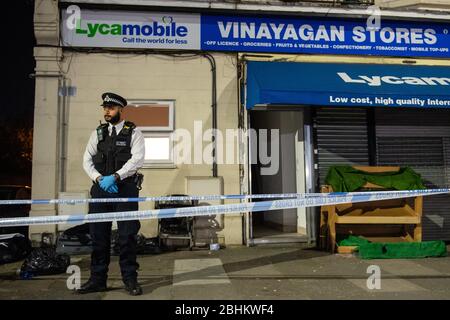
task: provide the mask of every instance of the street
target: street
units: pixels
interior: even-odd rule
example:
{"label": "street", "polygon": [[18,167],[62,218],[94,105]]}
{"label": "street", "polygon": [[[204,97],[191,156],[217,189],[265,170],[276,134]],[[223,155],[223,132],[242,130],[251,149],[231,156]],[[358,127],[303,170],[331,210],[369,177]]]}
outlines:
{"label": "street", "polygon": [[[83,295],[75,294],[66,288],[69,274],[36,277],[30,280],[18,280],[16,273],[22,262],[0,266],[0,299],[87,299],[100,300],[133,299],[154,300],[197,299],[201,300],[280,299],[343,299],[347,300],[364,299],[450,299],[450,257],[409,260],[362,260],[357,257],[348,255],[333,255],[297,244],[286,244],[249,247],[230,247],[216,251],[203,250],[167,252],[157,255],[139,256],[138,261],[140,265],[139,280],[144,292],[143,296],[131,297],[123,289],[117,257],[112,257],[109,274],[108,284],[109,290],[105,292]],[[372,264],[381,268],[381,288],[369,290],[367,285],[368,279],[371,275],[367,270]],[[89,256],[74,256],[71,263],[80,267],[82,284],[89,276]]]}

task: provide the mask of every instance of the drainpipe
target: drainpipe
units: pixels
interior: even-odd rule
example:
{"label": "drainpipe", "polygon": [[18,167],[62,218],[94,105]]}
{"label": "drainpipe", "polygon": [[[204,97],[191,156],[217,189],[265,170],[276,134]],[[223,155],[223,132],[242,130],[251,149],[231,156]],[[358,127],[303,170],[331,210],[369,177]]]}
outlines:
{"label": "drainpipe", "polygon": [[62,192],[66,191],[66,179],[65,175],[66,161],[66,128],[67,124],[66,113],[67,100],[68,95],[67,78],[63,76],[59,80],[58,99],[58,138],[59,166],[58,171],[59,175],[58,186],[58,191]]}
{"label": "drainpipe", "polygon": [[212,139],[213,146],[212,151],[213,160],[212,169],[212,177],[218,177],[217,156],[217,143],[216,139],[217,123],[217,88],[216,77],[217,79],[216,72],[216,63],[214,57],[208,53],[202,55],[209,60],[211,66],[212,82],[212,106],[211,104],[212,110],[212,132],[213,130]]}

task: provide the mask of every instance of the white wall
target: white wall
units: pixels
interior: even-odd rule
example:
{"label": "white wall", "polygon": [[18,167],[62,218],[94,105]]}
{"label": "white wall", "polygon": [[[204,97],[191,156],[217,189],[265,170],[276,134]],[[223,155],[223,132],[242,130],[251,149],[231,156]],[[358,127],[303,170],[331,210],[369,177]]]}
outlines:
{"label": "white wall", "polygon": [[[129,99],[175,99],[175,128],[184,128],[192,132],[195,120],[203,121],[204,130],[211,127],[211,68],[209,62],[203,57],[179,59],[173,57],[137,54],[81,53],[65,52],[65,59],[61,66],[68,69],[67,77],[77,90],[76,95],[70,98],[68,106],[68,132],[66,176],[67,182],[67,191],[84,191],[90,189],[91,181],[82,169],[82,156],[90,134],[99,125],[99,120],[103,120],[101,104],[101,94],[107,91],[116,92]],[[237,93],[236,60],[234,55],[215,54],[217,66],[218,120],[218,128],[222,130],[229,128],[237,128],[238,123],[237,106]],[[203,164],[181,165],[175,169],[147,169],[141,170],[145,177],[140,196],[157,196],[172,193],[185,193],[185,176],[211,176],[211,165]],[[218,174],[224,178],[224,194],[240,193],[238,164],[228,165],[218,165]],[[230,244],[242,244],[241,216],[239,215],[227,216],[225,220],[225,243]],[[149,236],[156,236],[157,224],[153,220],[142,221],[142,231]],[[152,203],[140,203],[139,210],[154,208]],[[34,137],[38,143],[45,138],[38,135]]]}

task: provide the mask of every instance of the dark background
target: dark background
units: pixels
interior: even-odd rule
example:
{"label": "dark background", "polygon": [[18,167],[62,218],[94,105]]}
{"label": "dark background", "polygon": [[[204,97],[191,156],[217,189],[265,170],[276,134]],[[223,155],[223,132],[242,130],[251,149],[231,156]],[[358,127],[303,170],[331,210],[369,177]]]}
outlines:
{"label": "dark background", "polygon": [[7,32],[2,32],[2,57],[3,73],[1,96],[0,129],[0,184],[22,184],[31,185],[32,136],[33,128],[35,81],[30,75],[34,73],[35,63],[33,55],[33,49],[35,42],[33,21],[34,5],[34,0],[15,0],[6,2],[7,9],[3,13],[3,23],[7,24],[1,29]]}

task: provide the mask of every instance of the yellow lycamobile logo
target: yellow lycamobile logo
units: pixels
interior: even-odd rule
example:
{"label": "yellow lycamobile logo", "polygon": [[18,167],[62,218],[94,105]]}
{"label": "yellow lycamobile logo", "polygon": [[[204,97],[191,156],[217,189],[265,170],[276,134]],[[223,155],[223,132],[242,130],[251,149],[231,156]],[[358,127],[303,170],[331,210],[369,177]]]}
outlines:
{"label": "yellow lycamobile logo", "polygon": [[77,19],[76,30],[76,34],[84,34],[88,37],[94,37],[98,35],[138,36],[153,36],[176,37],[186,37],[188,34],[188,29],[186,26],[180,25],[173,21],[172,17],[163,17],[163,23],[155,21],[149,24],[119,24],[97,23],[87,23],[85,28],[81,28],[81,19]]}

